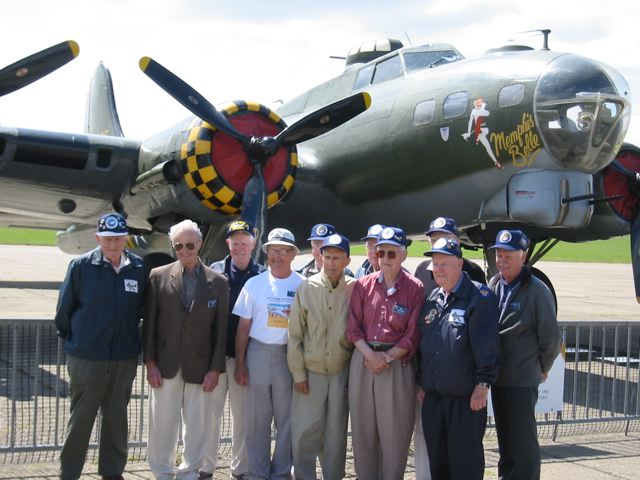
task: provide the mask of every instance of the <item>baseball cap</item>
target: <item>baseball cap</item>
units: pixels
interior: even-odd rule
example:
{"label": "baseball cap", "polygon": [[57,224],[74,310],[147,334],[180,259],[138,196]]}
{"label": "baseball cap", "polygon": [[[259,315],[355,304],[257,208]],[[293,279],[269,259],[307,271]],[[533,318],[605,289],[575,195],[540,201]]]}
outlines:
{"label": "baseball cap", "polygon": [[295,238],[292,232],[286,229],[282,228],[275,228],[269,232],[268,236],[268,240],[262,247],[262,251],[267,254],[267,247],[271,245],[282,245],[292,247],[296,250],[296,253],[299,253],[299,250],[295,244]]}
{"label": "baseball cap", "polygon": [[454,256],[461,258],[462,256],[462,252],[459,244],[456,240],[449,238],[439,238],[434,244],[431,250],[424,253],[424,256],[433,256],[433,254],[438,253]]}
{"label": "baseball cap", "polygon": [[407,246],[407,241],[406,236],[403,230],[399,228],[395,227],[384,227],[380,233],[376,245],[388,244],[398,246]]}
{"label": "baseball cap", "polygon": [[306,239],[310,241],[313,240],[323,240],[327,237],[336,233],[336,230],[334,226],[330,224],[320,223],[321,224],[314,225],[311,230],[310,237]]}
{"label": "baseball cap", "polygon": [[338,233],[335,233],[325,238],[321,247],[320,248],[321,252],[325,247],[333,247],[338,248],[346,252],[347,256],[350,256],[350,246],[349,239]]}
{"label": "baseball cap", "polygon": [[428,236],[435,232],[441,232],[450,233],[459,238],[460,233],[458,228],[454,219],[446,217],[438,217],[431,222],[427,231],[427,232],[424,234]]}
{"label": "baseball cap", "polygon": [[106,214],[101,217],[98,222],[96,234],[101,237],[111,237],[128,235],[128,231],[126,221],[122,215],[115,213],[109,213],[111,214]]}
{"label": "baseball cap", "polygon": [[253,236],[253,226],[249,222],[239,219],[232,222],[227,228],[226,236],[227,238],[231,235],[236,232],[241,232],[249,234]]}
{"label": "baseball cap", "polygon": [[375,224],[371,226],[368,229],[366,236],[362,237],[361,240],[373,239],[377,239],[380,232],[386,227],[383,225],[379,224]]}
{"label": "baseball cap", "polygon": [[521,250],[526,251],[529,245],[529,240],[525,233],[520,230],[501,230],[496,237],[496,243],[492,246],[488,248],[493,249],[502,249],[514,251],[517,250]]}

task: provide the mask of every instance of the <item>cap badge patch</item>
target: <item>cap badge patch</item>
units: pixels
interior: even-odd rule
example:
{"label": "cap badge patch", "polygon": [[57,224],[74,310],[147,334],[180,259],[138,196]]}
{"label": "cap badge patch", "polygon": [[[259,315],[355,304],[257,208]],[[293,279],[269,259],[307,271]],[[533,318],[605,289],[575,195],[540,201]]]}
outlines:
{"label": "cap badge patch", "polygon": [[316,230],[317,235],[321,236],[325,236],[326,235],[328,230],[326,226],[322,224],[318,226]]}
{"label": "cap badge patch", "polygon": [[338,245],[341,243],[342,239],[340,235],[338,234],[333,234],[335,235],[331,235],[328,239],[328,242],[333,245]]}
{"label": "cap badge patch", "polygon": [[512,236],[510,232],[509,231],[505,231],[500,235],[499,239],[500,243],[507,244],[512,240]]}
{"label": "cap badge patch", "polygon": [[434,249],[445,249],[447,245],[447,239],[445,238],[441,238],[437,240],[433,246]]}
{"label": "cap badge patch", "polygon": [[388,227],[383,230],[382,229],[381,237],[386,240],[393,238],[394,234],[395,233],[393,229]]}
{"label": "cap badge patch", "polygon": [[435,228],[441,228],[445,226],[446,225],[446,221],[445,218],[441,217],[440,217],[435,220],[434,219],[433,226]]}
{"label": "cap badge patch", "polygon": [[115,229],[118,225],[119,222],[117,217],[113,216],[106,217],[105,224],[108,229]]}
{"label": "cap badge patch", "polygon": [[378,224],[376,224],[370,228],[370,234],[374,235],[378,235],[382,230],[382,226]]}

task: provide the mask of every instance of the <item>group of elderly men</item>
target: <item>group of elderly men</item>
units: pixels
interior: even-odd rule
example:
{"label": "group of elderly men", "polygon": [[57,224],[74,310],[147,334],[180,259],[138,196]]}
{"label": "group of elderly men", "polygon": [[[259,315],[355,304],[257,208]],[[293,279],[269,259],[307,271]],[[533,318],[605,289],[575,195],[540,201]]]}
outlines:
{"label": "group of elderly men", "polygon": [[[198,256],[203,240],[198,225],[188,219],[173,226],[168,235],[178,261],[148,272],[140,258],[125,250],[126,222],[122,216],[110,213],[99,220],[96,249],[72,261],[62,287],[55,320],[60,336],[64,338],[72,396],[71,411],[61,458],[60,479],[79,479],[96,415],[102,411],[99,448],[99,475],[108,480],[121,480],[127,457],[127,412],[141,346],[150,390],[148,462],[156,479],[210,479],[216,468],[222,413],[228,393],[233,420],[231,473],[233,478],[268,479],[315,479],[318,459],[324,480],[344,478],[349,415],[356,475],[362,480],[403,479],[413,433],[417,479],[483,479],[484,471],[483,439],[487,417],[486,403],[491,388],[500,455],[498,474],[503,479],[539,479],[540,459],[534,411],[539,384],[545,380],[561,345],[552,292],[525,267],[528,240],[521,230],[499,231],[494,247],[498,272],[486,286],[482,269],[463,258],[454,220],[440,216],[428,228],[431,261],[420,263],[414,277],[403,266],[409,242],[401,228],[372,225],[365,237],[368,258],[353,278],[350,271],[350,241],[328,224],[316,224],[311,232],[313,260],[298,273],[291,268],[298,251],[293,233],[283,228],[272,229],[263,248],[268,269],[251,261],[255,240],[253,226],[239,219],[227,227],[228,257],[207,267]],[[176,451],[180,429],[183,441],[182,460],[176,468]],[[272,422],[275,427],[275,445],[272,452]],[[137,331],[142,317],[142,339]]]}

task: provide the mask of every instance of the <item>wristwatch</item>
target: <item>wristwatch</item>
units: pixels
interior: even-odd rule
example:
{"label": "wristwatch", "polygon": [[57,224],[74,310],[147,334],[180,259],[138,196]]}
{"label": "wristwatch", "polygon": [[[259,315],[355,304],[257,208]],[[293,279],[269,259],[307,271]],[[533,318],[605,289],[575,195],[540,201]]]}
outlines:
{"label": "wristwatch", "polygon": [[483,388],[488,389],[490,388],[490,384],[486,382],[478,382],[476,385],[479,387]]}

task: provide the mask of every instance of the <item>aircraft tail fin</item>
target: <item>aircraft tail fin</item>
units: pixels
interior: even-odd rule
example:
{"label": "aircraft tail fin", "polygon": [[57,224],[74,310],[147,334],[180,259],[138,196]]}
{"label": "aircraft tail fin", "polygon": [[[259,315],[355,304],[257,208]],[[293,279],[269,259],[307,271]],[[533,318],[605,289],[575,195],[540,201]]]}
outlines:
{"label": "aircraft tail fin", "polygon": [[108,70],[101,61],[91,80],[87,103],[85,119],[85,133],[124,137],[121,127],[116,107],[111,76]]}

